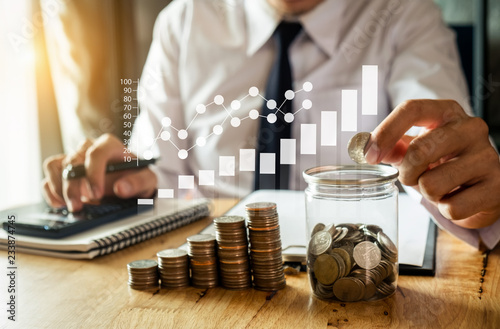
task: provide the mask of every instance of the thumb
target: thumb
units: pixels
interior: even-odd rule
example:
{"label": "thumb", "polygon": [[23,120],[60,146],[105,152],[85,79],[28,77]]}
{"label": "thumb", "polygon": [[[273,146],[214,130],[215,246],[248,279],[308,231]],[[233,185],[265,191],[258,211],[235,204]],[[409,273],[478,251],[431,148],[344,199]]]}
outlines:
{"label": "thumb", "polygon": [[113,186],[113,190],[116,195],[121,198],[140,197],[149,197],[153,195],[157,187],[157,178],[153,171],[152,172],[149,168],[145,168],[138,171],[134,171],[128,175],[124,176],[116,181]]}
{"label": "thumb", "polygon": [[365,157],[368,163],[372,164],[376,164],[379,162],[398,166],[403,160],[407,152],[408,147],[411,142],[415,137],[406,135],[402,136],[400,140],[398,140],[391,150],[387,153],[385,155],[382,159],[377,159],[380,154],[380,149],[377,143],[376,136],[372,135],[366,147],[366,153]]}

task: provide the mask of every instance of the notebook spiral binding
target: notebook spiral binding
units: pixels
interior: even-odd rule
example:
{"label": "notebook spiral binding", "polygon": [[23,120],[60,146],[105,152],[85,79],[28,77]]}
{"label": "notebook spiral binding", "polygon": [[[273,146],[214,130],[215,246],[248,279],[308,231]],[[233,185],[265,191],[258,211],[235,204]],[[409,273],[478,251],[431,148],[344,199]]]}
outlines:
{"label": "notebook spiral binding", "polygon": [[152,238],[191,223],[209,215],[210,213],[210,208],[209,204],[202,204],[177,213],[173,215],[166,216],[141,225],[138,225],[134,227],[100,239],[92,240],[99,246],[95,249],[99,250],[98,256],[106,255],[112,253],[130,246]]}

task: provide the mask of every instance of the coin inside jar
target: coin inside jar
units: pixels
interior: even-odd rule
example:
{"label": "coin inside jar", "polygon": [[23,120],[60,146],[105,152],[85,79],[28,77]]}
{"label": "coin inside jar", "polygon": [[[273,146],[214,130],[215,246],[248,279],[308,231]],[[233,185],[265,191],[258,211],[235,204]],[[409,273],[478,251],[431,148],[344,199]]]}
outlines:
{"label": "coin inside jar", "polygon": [[349,141],[347,146],[349,155],[352,160],[359,164],[363,164],[367,163],[365,156],[365,149],[371,136],[371,134],[367,132],[360,132],[353,136]]}

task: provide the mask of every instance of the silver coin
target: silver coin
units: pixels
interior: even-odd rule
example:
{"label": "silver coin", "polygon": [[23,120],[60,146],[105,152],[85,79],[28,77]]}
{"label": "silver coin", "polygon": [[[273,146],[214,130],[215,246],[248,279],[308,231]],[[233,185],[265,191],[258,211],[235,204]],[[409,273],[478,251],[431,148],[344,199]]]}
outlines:
{"label": "silver coin", "polygon": [[187,251],[180,249],[167,249],[157,252],[157,257],[164,258],[176,258],[180,257],[187,256]]}
{"label": "silver coin", "polygon": [[318,232],[324,230],[325,226],[323,223],[319,223],[315,225],[311,233],[311,237]]}
{"label": "silver coin", "polygon": [[355,261],[361,268],[368,269],[372,269],[376,267],[380,263],[381,259],[381,252],[379,248],[373,243],[369,241],[364,241],[357,244],[354,248],[353,252],[353,256]]}
{"label": "silver coin", "polygon": [[157,262],[154,260],[146,259],[144,260],[140,260],[134,261],[130,263],[127,265],[128,269],[148,269],[153,268],[157,266]]}
{"label": "silver coin", "polygon": [[331,246],[332,242],[332,238],[329,232],[324,231],[320,231],[315,234],[311,239],[309,245],[309,252],[316,256],[320,255],[326,252]]}
{"label": "silver coin", "polygon": [[392,241],[386,234],[381,231],[377,233],[377,238],[378,240],[382,246],[384,248],[391,254],[397,254],[398,251],[396,246]]}
{"label": "silver coin", "polygon": [[362,164],[367,163],[365,156],[365,148],[370,138],[371,134],[367,132],[360,132],[353,136],[349,141],[347,146],[348,148],[348,153],[351,159],[357,163]]}
{"label": "silver coin", "polygon": [[215,241],[215,236],[210,234],[198,234],[188,237],[187,240],[189,242],[206,242]]}

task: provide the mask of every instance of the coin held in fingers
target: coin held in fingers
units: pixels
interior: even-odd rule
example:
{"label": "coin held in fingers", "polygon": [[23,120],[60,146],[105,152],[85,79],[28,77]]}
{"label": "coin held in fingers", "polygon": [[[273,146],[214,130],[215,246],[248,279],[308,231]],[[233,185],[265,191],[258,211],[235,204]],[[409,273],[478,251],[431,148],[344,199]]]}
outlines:
{"label": "coin held in fingers", "polygon": [[371,136],[370,132],[360,132],[353,136],[349,141],[347,146],[349,155],[352,160],[359,164],[363,164],[367,163],[365,156],[365,148],[368,143]]}

